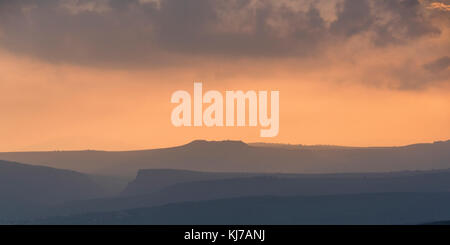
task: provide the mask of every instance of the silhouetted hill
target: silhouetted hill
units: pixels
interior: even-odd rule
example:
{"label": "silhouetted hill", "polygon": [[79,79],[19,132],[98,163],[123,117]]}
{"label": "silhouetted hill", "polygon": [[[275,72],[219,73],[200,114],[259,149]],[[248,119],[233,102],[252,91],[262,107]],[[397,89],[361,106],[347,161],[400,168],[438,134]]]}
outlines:
{"label": "silhouetted hill", "polygon": [[169,170],[146,170],[140,172],[136,180],[130,183],[121,197],[71,202],[59,207],[62,214],[101,211],[105,211],[155,206],[169,203],[229,198],[247,196],[254,196],[275,195],[279,196],[300,195],[327,195],[386,192],[450,192],[450,170],[432,171],[412,171],[385,173],[317,174],[250,174],[228,173],[215,173]]}
{"label": "silhouetted hill", "polygon": [[57,169],[46,167],[28,165],[14,162],[0,161],[0,220],[11,217],[17,217],[31,215],[35,214],[40,209],[47,205],[54,204],[80,199],[96,198],[104,196],[104,191],[87,175],[73,171]]}
{"label": "silhouetted hill", "polygon": [[162,168],[220,172],[239,172],[324,173],[347,172],[379,172],[409,170],[425,170],[450,168],[450,141],[437,142],[430,144],[420,144],[398,147],[370,147],[366,148],[307,147],[292,148],[280,147],[252,146],[239,141],[194,141],[188,144],[176,147],[160,149],[136,151],[109,152],[103,151],[73,151],[51,152],[24,152],[0,153],[0,159],[2,159],[75,170],[88,173],[107,174],[122,176],[134,177],[139,169]]}
{"label": "silhouetted hill", "polygon": [[35,220],[28,223],[35,224],[234,224],[379,224],[417,224],[450,218],[450,193],[377,193],[373,194],[334,195],[322,196],[284,196],[246,197],[205,201],[170,204],[156,207],[125,210],[112,212],[92,213],[61,217],[54,217],[41,220]]}
{"label": "silhouetted hill", "polygon": [[146,169],[144,170],[139,170],[137,176],[134,180],[130,182],[122,193],[122,195],[137,195],[148,194],[157,191],[174,184],[186,182],[201,181],[213,180],[222,179],[243,177],[258,176],[262,174],[242,173],[212,172],[205,172],[184,170],[164,169]]}
{"label": "silhouetted hill", "polygon": [[389,172],[385,173],[354,173],[320,174],[244,173],[206,172],[160,169],[139,170],[136,179],[129,183],[121,195],[145,195],[181,183],[184,189],[204,190],[205,194],[209,191],[224,194],[233,191],[241,195],[260,194],[312,194],[340,194],[374,192],[443,192],[450,191],[450,170]]}

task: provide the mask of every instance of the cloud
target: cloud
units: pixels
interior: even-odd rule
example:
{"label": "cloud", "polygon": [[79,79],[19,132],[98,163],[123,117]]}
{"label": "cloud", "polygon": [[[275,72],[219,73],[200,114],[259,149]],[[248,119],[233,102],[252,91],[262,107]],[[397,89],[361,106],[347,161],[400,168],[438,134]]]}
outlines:
{"label": "cloud", "polygon": [[448,56],[444,56],[423,65],[424,68],[432,72],[440,72],[446,70],[450,65],[450,57]]}
{"label": "cloud", "polygon": [[[301,57],[317,53],[329,42],[344,41],[352,36],[368,32],[374,35],[373,41],[384,45],[440,33],[421,14],[421,4],[416,0],[377,1],[357,0],[337,1],[337,19],[331,22],[321,15],[322,4],[304,0],[292,2],[305,7],[299,8],[281,1],[259,0],[234,0],[230,1],[210,0],[194,0],[188,1],[166,0],[157,1],[81,0],[58,1],[54,0],[34,1],[29,0],[9,1],[3,0],[0,5],[0,27],[3,34],[0,45],[14,52],[29,54],[49,61],[83,63],[116,63],[162,62],[166,54],[199,56],[210,55],[241,57]],[[376,11],[385,11],[385,21],[380,21]]]}

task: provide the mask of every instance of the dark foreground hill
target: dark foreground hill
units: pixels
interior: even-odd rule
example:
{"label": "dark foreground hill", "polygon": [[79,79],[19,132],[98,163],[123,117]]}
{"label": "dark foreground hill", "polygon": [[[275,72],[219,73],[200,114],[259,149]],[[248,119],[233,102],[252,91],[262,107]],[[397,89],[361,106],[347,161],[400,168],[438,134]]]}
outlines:
{"label": "dark foreground hill", "polygon": [[0,161],[0,219],[11,217],[18,218],[16,217],[31,215],[41,207],[74,200],[96,198],[103,196],[104,190],[87,175],[73,171],[57,169],[48,167],[35,166],[13,162]]}
{"label": "dark foreground hill", "polygon": [[101,151],[73,151],[0,153],[1,159],[74,170],[87,173],[106,174],[134,177],[139,169],[155,169],[162,168],[220,172],[313,173],[360,172],[378,172],[412,170],[425,170],[450,168],[450,141],[437,142],[430,144],[418,144],[399,147],[369,147],[365,148],[345,147],[298,146],[294,147],[255,145],[249,145],[239,141],[225,141],[211,142],[199,140],[182,146],[161,149],[134,151],[111,152]]}
{"label": "dark foreground hill", "polygon": [[377,193],[373,194],[334,195],[320,196],[281,196],[250,197],[170,204],[156,207],[135,209],[60,217],[56,217],[26,222],[34,224],[418,224],[446,219],[450,219],[450,193]]}

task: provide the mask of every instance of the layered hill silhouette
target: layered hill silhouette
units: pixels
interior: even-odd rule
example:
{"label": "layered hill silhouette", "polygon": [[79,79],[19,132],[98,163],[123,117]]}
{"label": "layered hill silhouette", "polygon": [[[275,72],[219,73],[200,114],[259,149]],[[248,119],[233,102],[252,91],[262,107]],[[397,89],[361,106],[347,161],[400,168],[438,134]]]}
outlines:
{"label": "layered hill silhouette", "polygon": [[229,198],[256,196],[290,196],[301,195],[305,196],[318,195],[342,195],[366,193],[395,193],[418,192],[423,193],[450,192],[450,170],[430,171],[412,171],[385,173],[318,174],[275,174],[219,173],[197,172],[178,170],[141,170],[137,178],[128,185],[119,197],[88,200],[72,202],[59,206],[57,211],[62,215],[87,212],[110,211],[152,206],[191,201],[199,201]]}
{"label": "layered hill silhouette", "polygon": [[135,179],[128,184],[121,194],[124,196],[129,196],[147,194],[158,191],[164,188],[175,184],[189,182],[214,180],[235,178],[244,177],[260,176],[264,174],[252,173],[242,173],[220,172],[208,172],[184,170],[166,169],[145,169],[143,170],[139,170]]}
{"label": "layered hill silhouette", "polygon": [[157,169],[139,170],[136,179],[129,183],[121,194],[127,196],[151,194],[160,190],[168,189],[173,190],[178,186],[182,187],[186,193],[191,187],[199,192],[226,193],[234,192],[243,195],[255,194],[259,193],[265,195],[274,193],[285,194],[304,194],[309,195],[361,193],[372,192],[445,192],[450,191],[450,169],[429,171],[408,171],[377,173],[354,173],[320,174],[245,173],[204,172],[181,170]]}
{"label": "layered hill silhouette", "polygon": [[200,141],[176,147],[150,150],[113,152],[99,151],[31,152],[0,153],[0,158],[9,160],[0,162],[0,224],[18,223],[67,224],[279,224],[411,224],[450,220],[450,211],[444,208],[450,204],[450,141],[395,147],[369,147],[311,146],[255,143],[247,144],[240,141]]}
{"label": "layered hill silhouette", "polygon": [[427,144],[417,144],[399,147],[351,147],[325,146],[302,146],[263,144],[247,144],[240,141],[208,141],[198,140],[182,146],[149,150],[112,152],[102,151],[65,151],[43,152],[22,152],[0,153],[0,159],[74,170],[80,172],[134,177],[139,169],[158,169],[162,168],[220,172],[313,173],[363,172],[382,172],[391,171],[445,169],[450,167],[450,141],[444,141]]}
{"label": "layered hill silhouette", "polygon": [[29,221],[32,224],[179,224],[263,224],[374,224],[419,224],[441,219],[450,219],[450,193],[375,193],[371,194],[334,195],[318,196],[275,196],[245,197],[196,202],[177,203],[147,208],[133,209],[110,212],[102,212],[68,216],[53,217]]}

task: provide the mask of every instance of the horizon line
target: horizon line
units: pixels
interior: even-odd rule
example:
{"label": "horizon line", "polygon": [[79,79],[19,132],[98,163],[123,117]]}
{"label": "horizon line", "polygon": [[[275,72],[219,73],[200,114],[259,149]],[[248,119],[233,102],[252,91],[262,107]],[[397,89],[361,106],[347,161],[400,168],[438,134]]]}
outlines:
{"label": "horizon line", "polygon": [[[241,142],[249,146],[261,147],[265,147],[262,145],[267,145],[267,147],[295,147],[299,148],[306,147],[332,147],[345,149],[346,148],[387,148],[406,147],[415,145],[426,144],[432,144],[450,142],[450,139],[441,140],[437,140],[430,142],[419,142],[401,145],[372,146],[359,146],[345,145],[323,144],[299,144],[287,143],[259,142],[246,142],[242,140],[234,140],[230,139],[216,140],[195,139],[186,143],[178,145],[174,145],[165,147],[145,148],[140,149],[118,150],[111,150],[91,149],[87,148],[83,149],[67,149],[61,150],[57,149],[53,150],[34,150],[26,151],[28,150],[6,151],[0,151],[0,153],[20,153],[51,152],[84,152],[88,151],[99,152],[123,152],[144,151],[164,149],[174,148],[179,147],[186,146],[195,142],[217,143],[218,142]],[[260,146],[255,145],[260,144]]]}

